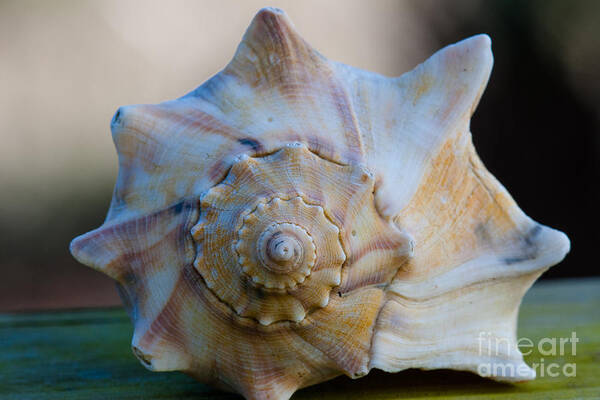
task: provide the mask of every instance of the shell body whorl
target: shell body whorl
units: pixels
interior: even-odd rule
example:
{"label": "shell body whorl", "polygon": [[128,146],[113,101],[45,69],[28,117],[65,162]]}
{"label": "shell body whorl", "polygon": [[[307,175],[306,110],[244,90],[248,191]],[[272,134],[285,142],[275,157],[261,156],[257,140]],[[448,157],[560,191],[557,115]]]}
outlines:
{"label": "shell body whorl", "polygon": [[[516,319],[521,297],[540,274],[561,260],[570,249],[567,236],[533,221],[523,213],[500,183],[487,171],[474,151],[468,124],[493,67],[489,38],[482,34],[442,49],[412,71],[397,78],[388,78],[327,60],[301,38],[283,11],[267,8],[258,12],[227,68],[186,96],[162,104],[121,107],[110,124],[119,157],[119,172],[108,217],[102,226],[73,240],[70,250],[78,260],[115,278],[134,325],[133,352],[147,368],[157,371],[181,370],[205,382],[250,398],[288,399],[295,390],[344,374],[356,379],[375,368],[393,372],[409,368],[451,368],[478,373],[479,364],[500,361],[509,366],[491,378],[517,382],[535,377],[516,345]],[[492,355],[478,352],[478,334],[483,331],[507,345]]]}

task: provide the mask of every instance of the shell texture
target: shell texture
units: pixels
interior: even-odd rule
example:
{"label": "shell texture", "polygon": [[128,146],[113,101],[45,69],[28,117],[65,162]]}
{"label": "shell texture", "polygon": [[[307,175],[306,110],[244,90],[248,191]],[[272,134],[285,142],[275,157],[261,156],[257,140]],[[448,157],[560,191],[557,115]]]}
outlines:
{"label": "shell texture", "polygon": [[[535,378],[516,346],[516,320],[522,296],[540,274],[563,259],[570,247],[566,235],[537,223],[525,215],[498,181],[485,169],[474,150],[468,124],[489,77],[492,61],[489,38],[481,34],[440,50],[420,66],[397,78],[388,78],[327,60],[300,37],[284,13],[269,7],[257,13],[228,67],[186,96],[160,104],[120,107],[110,125],[119,157],[119,172],[111,206],[104,225],[73,240],[70,250],[79,261],[114,277],[134,325],[132,351],[148,369],[158,371],[182,370],[200,380],[253,399],[287,399],[300,388],[343,374],[357,378],[376,368],[393,373],[408,368],[449,368],[478,372],[478,364],[497,362],[511,367],[494,371],[494,380],[519,381]],[[493,353],[482,352],[478,338],[483,331],[503,345]]]}

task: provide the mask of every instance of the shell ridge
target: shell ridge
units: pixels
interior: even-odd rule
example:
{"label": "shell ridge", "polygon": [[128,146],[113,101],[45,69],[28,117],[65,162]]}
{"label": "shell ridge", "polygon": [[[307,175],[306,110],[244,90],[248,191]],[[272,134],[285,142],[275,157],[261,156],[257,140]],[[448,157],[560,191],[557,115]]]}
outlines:
{"label": "shell ridge", "polygon": [[[333,95],[336,100],[335,103],[339,113],[342,117],[345,129],[344,130],[349,149],[355,149],[347,157],[354,163],[359,163],[363,162],[364,156],[364,150],[361,130],[354,109],[352,102],[348,93],[342,82],[338,78],[336,74],[336,70],[334,65],[328,65],[331,75],[330,80],[334,82],[334,85],[332,85]],[[358,157],[353,157],[353,154],[358,154]]]}
{"label": "shell ridge", "polygon": [[[220,305],[218,312],[223,315],[217,317],[219,321],[227,322],[231,317],[233,324],[229,328],[236,332],[244,328],[249,329],[247,341],[255,338],[264,336],[259,345],[271,335],[278,335],[284,331],[292,334],[293,330],[289,329],[292,323],[286,322],[281,324],[265,326],[257,323],[249,324],[249,319],[240,317],[229,312],[229,307],[225,304],[207,288],[206,283],[203,278],[192,266],[184,269],[184,275],[189,276],[185,280],[187,290],[192,290],[195,296],[207,296],[207,300],[212,304]],[[218,358],[224,355],[218,352],[218,357],[208,363],[214,366],[210,372],[211,376],[220,375],[227,378],[223,381],[230,390],[237,391],[241,390],[246,393],[252,393],[258,389],[250,386],[251,382],[241,382],[236,379],[243,372],[239,369],[253,368],[251,364],[245,364],[248,360],[244,358],[234,360],[237,368],[233,369]],[[320,365],[324,373],[331,377],[339,375],[339,373],[331,374],[334,363],[319,349],[311,345],[310,350],[319,354],[320,358],[308,355],[309,351],[304,350],[298,343],[294,343],[294,338],[305,344],[305,339],[293,333],[293,338],[288,342],[288,346],[293,343],[293,349],[302,349],[302,354],[293,354],[297,357],[301,357],[303,363],[311,362]],[[310,377],[303,373],[302,380],[298,383],[298,387],[307,386],[302,382],[308,382],[308,385],[315,383]],[[281,384],[277,382],[285,377],[279,377],[277,381],[271,383],[275,392]],[[209,348],[216,345],[213,338],[206,343]],[[202,354],[207,352],[203,346],[199,346]],[[196,376],[203,381],[207,381],[206,376]],[[206,368],[202,368],[201,372],[206,373]],[[258,347],[251,352],[259,352]],[[198,369],[193,371],[189,371],[197,374]],[[306,363],[307,367],[312,366]],[[315,368],[313,364],[311,369]],[[280,360],[275,362],[276,365]]]}
{"label": "shell ridge", "polygon": [[[359,127],[351,107],[348,95],[338,78],[334,66],[303,39],[293,26],[285,14],[262,9],[250,25],[230,64],[225,68],[224,73],[236,76],[239,81],[254,87],[264,82],[269,89],[283,91],[282,96],[291,107],[297,104],[296,96],[303,95],[316,98],[325,98],[327,103],[333,106],[342,126],[343,133],[342,137],[346,144],[346,152],[341,154],[341,158],[356,161],[362,159],[364,152]],[[243,67],[248,64],[257,70],[259,78],[246,72]]]}
{"label": "shell ridge", "polygon": [[[194,209],[195,199],[186,199],[145,216],[131,217],[123,216],[117,219],[110,220],[94,230],[73,239],[70,245],[70,252],[77,260],[96,269],[107,273],[116,280],[120,281],[122,275],[127,275],[128,267],[116,276],[105,269],[131,254],[129,249],[122,247],[122,238],[131,236],[128,232],[129,226],[134,226],[137,231],[140,223],[157,225],[161,223],[160,220],[174,214],[178,215],[184,211],[183,216],[187,213],[186,220],[174,225],[166,232],[161,233],[162,237],[155,237],[151,243],[144,243],[144,247],[139,247],[136,252],[140,253],[147,249],[160,246],[163,239],[177,230],[182,225],[187,226],[194,217],[194,213],[189,213]],[[103,242],[109,246],[102,249],[95,246],[95,239],[99,236],[103,237]],[[95,255],[86,250],[91,246]]]}
{"label": "shell ridge", "polygon": [[[134,354],[142,363],[147,368],[153,371],[166,371],[185,370],[189,368],[191,362],[185,352],[179,351],[179,347],[182,347],[181,339],[169,333],[169,326],[177,326],[177,321],[176,314],[181,305],[180,295],[176,289],[182,284],[183,274],[179,273],[176,283],[167,300],[160,311],[151,321],[147,321],[147,326],[141,326],[137,323],[134,324],[134,333],[131,344]],[[174,352],[179,358],[176,363],[161,360],[162,353],[163,355],[165,346],[169,348],[171,359]]]}
{"label": "shell ridge", "polygon": [[[489,37],[485,36],[476,36],[440,50],[411,71],[395,78],[388,78],[339,64],[335,65],[345,79],[355,109],[360,111],[359,119],[363,127],[369,128],[370,132],[362,132],[363,138],[372,148],[367,160],[367,167],[375,173],[381,183],[376,193],[377,208],[385,217],[393,218],[400,213],[416,192],[427,164],[439,151],[445,140],[463,125],[468,127],[468,118],[474,109],[489,78],[492,62]],[[394,188],[399,185],[405,189],[400,193]],[[356,106],[363,103],[367,106]]]}
{"label": "shell ridge", "polygon": [[[172,189],[173,193],[163,193],[167,181],[165,172],[157,173],[159,167],[173,174],[181,170],[181,165],[188,165],[190,169],[182,171],[189,176],[180,177],[179,181],[184,182],[187,177],[191,187],[193,176],[192,172],[199,167],[192,164],[194,161],[189,149],[182,151],[195,137],[189,136],[190,131],[198,132],[198,128],[204,135],[213,135],[211,140],[225,141],[230,140],[235,144],[236,133],[230,137],[218,134],[224,132],[224,125],[211,115],[201,110],[187,108],[187,112],[199,117],[194,119],[189,116],[162,109],[166,103],[156,106],[136,106],[122,107],[119,112],[119,122],[112,125],[113,136],[119,156],[119,171],[110,208],[107,217],[107,221],[122,217],[134,217],[145,212],[153,212],[180,200],[177,185]],[[158,131],[157,119],[164,118],[160,124],[176,120],[179,126],[173,135],[168,136]],[[156,194],[149,203],[142,201],[143,191]],[[176,160],[164,157],[167,149],[179,154]],[[142,118],[136,116],[144,110],[148,110],[147,122]],[[148,133],[141,129],[145,126],[149,127]],[[186,197],[194,193],[180,193]],[[132,177],[137,174],[139,178],[133,181]],[[180,138],[185,138],[186,142],[180,142]],[[235,128],[225,128],[236,132]]]}
{"label": "shell ridge", "polygon": [[[351,314],[360,314],[362,319],[373,321],[376,315],[375,307],[380,305],[383,294],[381,290],[369,288],[361,292],[356,292],[341,299],[336,296],[331,297],[333,308],[324,308],[310,315],[308,323],[294,325],[293,329],[307,341],[321,350],[334,360],[343,373],[352,378],[357,378],[367,373],[369,347],[372,324],[351,324],[354,319]],[[338,338],[331,338],[328,333],[333,333],[336,329],[340,329]],[[348,328],[335,328],[343,326]],[[314,332],[308,329],[310,326]]]}
{"label": "shell ridge", "polygon": [[373,360],[375,357],[375,346],[376,334],[381,322],[380,321],[382,313],[386,305],[390,300],[388,293],[388,288],[391,283],[386,283],[383,290],[384,296],[379,306],[374,322],[371,327],[370,337],[370,341],[368,351],[367,373],[374,368],[373,364]]}
{"label": "shell ridge", "polygon": [[[494,379],[508,381],[519,381],[533,379],[536,375],[523,361],[523,357],[516,344],[516,323],[518,310],[522,296],[541,272],[535,272],[525,276],[523,280],[517,282],[509,278],[473,285],[435,298],[418,300],[407,300],[395,293],[391,293],[378,326],[373,348],[373,367],[390,372],[395,372],[408,368],[420,367],[426,369],[445,368],[462,369],[481,374],[477,367],[482,364],[493,362],[512,365],[524,369],[498,373],[494,372]],[[497,338],[503,345],[493,354],[480,347],[482,334],[484,339]],[[466,318],[479,307],[486,309],[487,313],[482,315],[481,321],[474,321]],[[428,325],[446,325],[446,331],[429,330]],[[452,298],[456,307],[460,307],[458,312],[448,313]],[[436,313],[439,317],[429,321],[424,316],[429,313]],[[506,291],[516,291],[516,297],[506,297]],[[457,342],[452,340],[453,336],[461,339]],[[391,345],[396,351],[390,350]]]}

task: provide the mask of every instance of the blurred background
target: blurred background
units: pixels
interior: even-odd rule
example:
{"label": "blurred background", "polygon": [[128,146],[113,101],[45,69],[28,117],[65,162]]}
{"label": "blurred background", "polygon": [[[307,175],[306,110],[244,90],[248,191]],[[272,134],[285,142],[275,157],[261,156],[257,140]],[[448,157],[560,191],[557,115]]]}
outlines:
{"label": "blurred background", "polygon": [[179,97],[196,87],[227,64],[253,15],[263,6],[272,5],[285,9],[304,38],[328,58],[393,77],[409,70],[443,46],[480,32],[492,37],[495,64],[491,80],[471,124],[476,149],[489,170],[505,185],[525,212],[538,221],[568,233],[573,247],[565,261],[545,274],[543,279],[598,275],[600,264],[595,258],[598,248],[600,160],[600,1],[547,0],[529,1],[431,1],[427,0],[395,1],[222,1],[10,1],[0,0],[0,272],[0,311],[121,304],[111,279],[78,264],[67,252],[70,239],[102,224],[109,204],[118,168],[108,123],[118,106],[136,103],[155,103]]}

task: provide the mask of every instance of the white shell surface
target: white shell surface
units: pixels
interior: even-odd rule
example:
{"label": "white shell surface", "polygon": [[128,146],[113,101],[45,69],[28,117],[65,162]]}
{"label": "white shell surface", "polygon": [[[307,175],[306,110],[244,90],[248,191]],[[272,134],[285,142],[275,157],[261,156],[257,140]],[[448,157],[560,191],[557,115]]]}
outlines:
{"label": "white shell surface", "polygon": [[[565,234],[534,222],[522,212],[501,184],[484,168],[473,147],[468,123],[487,83],[493,62],[489,37],[481,34],[440,50],[421,65],[397,78],[389,78],[329,61],[305,42],[282,11],[268,8],[258,12],[227,68],[181,99],[158,104],[121,107],[110,124],[119,157],[119,175],[105,225],[74,240],[70,248],[76,259],[117,279],[135,327],[132,348],[144,365],[153,371],[182,370],[203,381],[251,398],[288,398],[295,390],[343,374],[357,378],[376,368],[394,372],[409,368],[451,368],[479,373],[478,366],[490,362],[510,364],[491,378],[515,382],[535,378],[516,346],[516,321],[521,297],[541,273],[564,258],[570,245]],[[327,271],[327,266],[309,264],[293,282],[246,267],[250,276],[268,276],[284,289],[299,286],[296,293],[264,290],[249,282],[238,286],[222,280],[221,265],[202,266],[205,241],[213,239],[212,250],[231,249],[228,260],[240,260],[234,245],[251,234],[240,233],[244,211],[275,199],[304,201],[301,209],[320,208],[328,231],[340,236],[323,247],[300,219],[277,215],[274,225],[297,224],[298,243],[314,243],[315,259],[319,259],[321,249],[334,250],[337,266],[320,286],[318,270]],[[256,174],[238,187],[236,171],[264,164],[269,174]],[[219,217],[231,212],[226,224],[201,224],[204,212]],[[480,347],[482,333],[502,345],[491,353]],[[217,202],[208,202],[215,190],[228,195]],[[254,254],[254,244],[243,244],[244,254]],[[286,168],[267,169],[280,163]]]}

